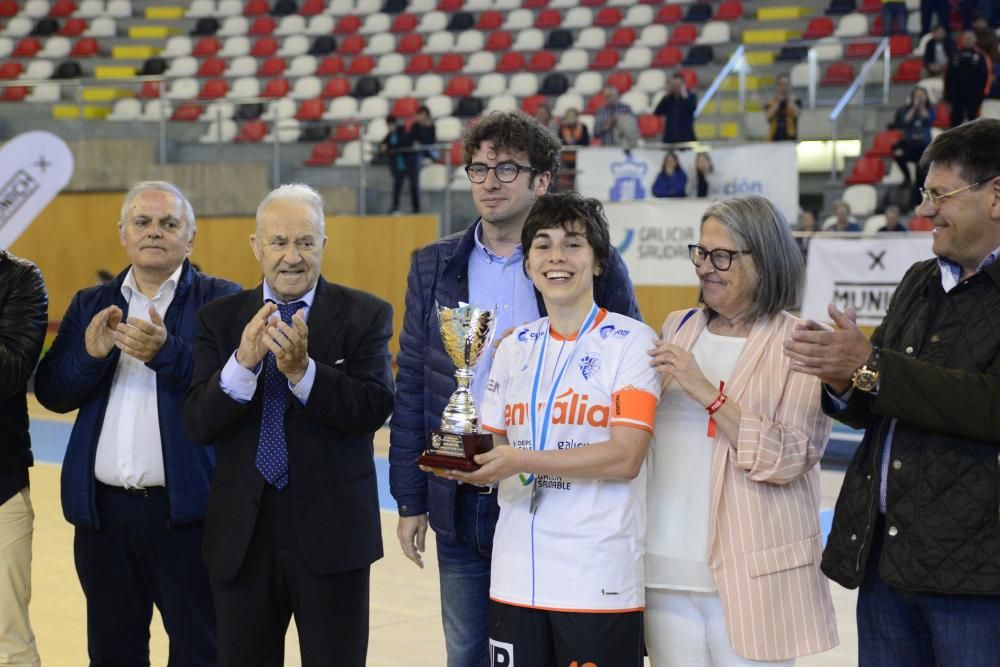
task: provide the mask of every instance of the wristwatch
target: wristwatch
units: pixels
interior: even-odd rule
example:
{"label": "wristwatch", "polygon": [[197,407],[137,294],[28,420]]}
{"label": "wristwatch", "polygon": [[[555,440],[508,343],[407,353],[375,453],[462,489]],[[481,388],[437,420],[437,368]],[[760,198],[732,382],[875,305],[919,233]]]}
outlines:
{"label": "wristwatch", "polygon": [[866,362],[854,372],[851,382],[853,387],[861,391],[868,392],[873,390],[877,387],[880,373],[879,368],[879,363],[880,357],[879,348],[873,346],[871,354]]}

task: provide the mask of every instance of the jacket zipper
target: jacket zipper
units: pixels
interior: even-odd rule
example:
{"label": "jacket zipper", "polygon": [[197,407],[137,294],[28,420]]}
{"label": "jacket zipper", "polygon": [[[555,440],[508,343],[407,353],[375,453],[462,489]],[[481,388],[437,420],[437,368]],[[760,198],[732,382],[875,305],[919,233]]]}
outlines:
{"label": "jacket zipper", "polygon": [[[871,510],[876,496],[879,492],[878,488],[873,489],[871,483],[869,486],[869,497],[870,501],[867,508],[866,517],[867,521],[861,543],[857,551],[855,570],[855,574],[860,573],[861,561],[871,528]],[[881,447],[877,447],[875,453],[873,471],[871,475],[871,481],[874,482],[879,478],[878,468],[882,457],[882,449],[885,445],[882,435],[885,429],[886,420],[884,418],[877,433],[878,437],[876,442],[882,443]],[[882,482],[879,480],[878,485]]]}

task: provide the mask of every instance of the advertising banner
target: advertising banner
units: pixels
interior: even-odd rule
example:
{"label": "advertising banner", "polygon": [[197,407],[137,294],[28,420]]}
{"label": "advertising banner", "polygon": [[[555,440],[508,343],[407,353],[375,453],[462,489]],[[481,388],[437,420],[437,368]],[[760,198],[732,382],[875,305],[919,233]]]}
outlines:
{"label": "advertising banner", "polygon": [[71,151],[62,139],[52,133],[41,131],[32,131],[18,135],[4,145],[0,151],[0,248],[7,249],[22,234],[38,215],[68,183],[73,173],[74,163]]}

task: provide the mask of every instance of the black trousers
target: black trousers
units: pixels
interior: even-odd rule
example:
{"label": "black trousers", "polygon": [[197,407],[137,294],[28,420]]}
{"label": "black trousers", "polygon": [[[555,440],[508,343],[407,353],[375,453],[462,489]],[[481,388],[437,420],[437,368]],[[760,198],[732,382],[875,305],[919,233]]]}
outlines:
{"label": "black trousers", "polygon": [[162,487],[148,496],[136,495],[98,483],[96,498],[101,525],[99,530],[76,528],[74,542],[74,556],[77,572],[86,598],[89,659],[91,667],[133,667],[149,665],[149,629],[154,603],[160,612],[169,640],[169,667],[213,667],[216,663],[215,618],[207,571],[200,558],[202,523],[169,526],[168,498]]}
{"label": "black trousers", "polygon": [[369,626],[369,567],[343,573],[317,574],[306,563],[297,540],[292,502],[293,484],[280,491],[269,486],[265,491],[259,509],[254,533],[246,558],[235,579],[229,582],[212,580],[219,630],[219,667],[279,667],[284,664],[285,638],[291,617],[295,617],[303,667],[364,667],[367,653]]}
{"label": "black trousers", "polygon": [[393,186],[393,192],[392,211],[399,211],[400,198],[404,180],[409,180],[412,211],[414,213],[418,213],[420,209],[419,165],[415,164],[409,164],[405,169],[392,168]]}
{"label": "black trousers", "polygon": [[980,94],[975,96],[963,96],[949,100],[951,107],[951,118],[952,128],[957,127],[967,121],[974,120],[978,117],[983,98]]}

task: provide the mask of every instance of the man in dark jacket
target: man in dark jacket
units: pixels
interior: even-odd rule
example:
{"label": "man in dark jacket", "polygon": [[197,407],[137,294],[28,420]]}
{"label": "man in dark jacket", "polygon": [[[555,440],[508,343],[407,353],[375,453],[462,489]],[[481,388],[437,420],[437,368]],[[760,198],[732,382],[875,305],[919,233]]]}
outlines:
{"label": "man in dark jacket", "polygon": [[28,613],[30,590],[33,514],[29,491],[28,469],[33,463],[26,396],[28,382],[42,348],[47,324],[47,294],[41,274],[34,264],[0,250],[0,425],[0,561],[0,655],[5,664],[38,665],[40,661]]}
{"label": "man in dark jacket", "polygon": [[[497,310],[497,337],[510,328],[545,315],[541,299],[522,269],[521,228],[535,200],[547,191],[558,170],[560,143],[546,128],[522,113],[493,113],[467,131],[464,141],[464,160],[479,218],[468,230],[433,242],[416,252],[409,272],[405,315],[400,340],[395,410],[390,423],[390,486],[400,514],[397,532],[404,554],[421,568],[428,518],[436,534],[443,620],[449,667],[477,667],[490,664],[487,647],[491,548],[498,510],[495,488],[461,484],[421,472],[414,460],[425,450],[428,431],[439,427],[447,399],[455,389],[454,368],[439,335],[435,304],[452,308],[462,301]],[[595,282],[595,299],[599,306],[639,319],[640,313],[626,269],[618,253],[613,252],[608,269]],[[477,400],[482,397],[493,358],[487,353],[476,367],[471,391]]]}
{"label": "man in dark jacket", "polygon": [[36,396],[45,407],[60,413],[78,410],[62,469],[62,502],[65,518],[75,526],[74,559],[87,603],[89,657],[92,665],[147,665],[149,626],[154,603],[160,611],[170,642],[169,667],[202,667],[216,664],[215,617],[206,569],[199,558],[202,526],[215,452],[192,444],[181,431],[181,407],[192,373],[198,308],[213,299],[239,290],[238,285],[199,273],[188,262],[196,230],[194,213],[184,195],[170,183],[150,181],[136,184],[125,197],[119,223],[119,237],[131,264],[114,281],[78,291],[62,320],[57,337],[39,367],[35,384]]}
{"label": "man in dark jacket", "polygon": [[992,65],[988,56],[976,46],[976,34],[970,30],[962,33],[959,47],[952,57],[944,76],[944,95],[951,106],[951,123],[953,128],[968,120],[977,118],[984,98],[990,87],[992,72]]}
{"label": "man in dark jacket", "polygon": [[941,134],[926,150],[920,166],[928,169],[918,213],[934,223],[933,259],[914,264],[899,284],[887,315],[869,342],[853,322],[853,312],[830,311],[839,329],[827,332],[812,322],[803,325],[787,348],[795,369],[824,380],[824,409],[843,423],[867,430],[844,478],[822,564],[825,574],[846,587],[859,587],[858,614],[860,666],[996,665],[994,639],[1000,632],[1000,521],[997,514],[1000,485],[1000,273],[1000,121],[982,118]]}
{"label": "man in dark jacket", "polygon": [[665,123],[661,142],[669,144],[695,141],[694,122],[694,114],[697,104],[697,99],[695,94],[687,89],[683,76],[679,73],[675,73],[669,81],[666,94],[659,102],[653,114],[663,117]]}

